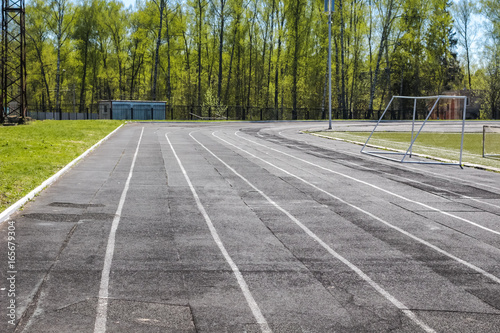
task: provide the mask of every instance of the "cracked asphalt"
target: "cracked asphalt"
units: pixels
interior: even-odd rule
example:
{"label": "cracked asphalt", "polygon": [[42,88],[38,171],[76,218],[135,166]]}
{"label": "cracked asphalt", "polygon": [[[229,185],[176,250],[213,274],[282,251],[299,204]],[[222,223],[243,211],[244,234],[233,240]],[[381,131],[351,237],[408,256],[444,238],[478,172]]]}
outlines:
{"label": "cracked asphalt", "polygon": [[[0,332],[174,332],[277,332],[500,332],[500,174],[477,169],[430,165],[404,165],[359,153],[360,146],[303,134],[300,130],[319,130],[328,126],[324,122],[232,123],[129,123],[0,226]],[[368,123],[342,122],[333,126],[363,128]]]}

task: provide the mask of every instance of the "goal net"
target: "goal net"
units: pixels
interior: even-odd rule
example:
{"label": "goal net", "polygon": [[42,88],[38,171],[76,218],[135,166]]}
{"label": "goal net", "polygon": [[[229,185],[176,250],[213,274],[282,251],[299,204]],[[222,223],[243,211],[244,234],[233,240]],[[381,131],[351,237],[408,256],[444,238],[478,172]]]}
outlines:
{"label": "goal net", "polygon": [[393,96],[361,149],[361,153],[403,163],[454,165],[462,166],[462,160],[467,102],[467,96],[456,96],[440,95],[438,96]]}
{"label": "goal net", "polygon": [[483,157],[490,158],[500,158],[500,125],[483,125]]}

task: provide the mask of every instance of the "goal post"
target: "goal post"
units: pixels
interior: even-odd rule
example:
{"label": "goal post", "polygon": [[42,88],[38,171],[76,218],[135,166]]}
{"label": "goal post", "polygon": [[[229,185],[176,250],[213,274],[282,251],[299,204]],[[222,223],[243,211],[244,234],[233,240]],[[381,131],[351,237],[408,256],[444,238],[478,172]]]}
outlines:
{"label": "goal post", "polygon": [[482,146],[483,150],[482,154],[484,158],[496,158],[500,159],[500,125],[483,125],[483,139]]}
{"label": "goal post", "polygon": [[[432,164],[447,165],[457,165],[462,167],[462,161],[464,138],[467,101],[467,96],[437,95],[439,96],[393,96],[383,112],[362,148],[360,153],[371,155],[377,157],[402,163]],[[454,120],[460,121],[460,130],[461,135],[458,161],[440,161],[429,159],[411,159],[414,155],[413,151],[415,143],[428,123],[430,119],[440,120],[441,111],[437,108],[441,100],[464,100],[460,105],[463,105],[461,116],[458,110],[454,110]],[[399,121],[391,120],[385,120],[389,110],[396,100],[404,101],[409,100],[413,102],[412,105],[413,109],[409,111],[410,118],[405,122],[400,120],[399,123],[405,124],[396,126],[404,127],[405,132],[412,132],[405,146],[398,149],[392,149],[382,146],[370,143],[374,135],[383,123],[390,123],[395,124]],[[423,120],[418,120],[417,101],[421,101],[428,103],[423,114]],[[374,146],[378,150],[367,150],[368,147],[373,148]],[[411,121],[411,127],[409,126]]]}

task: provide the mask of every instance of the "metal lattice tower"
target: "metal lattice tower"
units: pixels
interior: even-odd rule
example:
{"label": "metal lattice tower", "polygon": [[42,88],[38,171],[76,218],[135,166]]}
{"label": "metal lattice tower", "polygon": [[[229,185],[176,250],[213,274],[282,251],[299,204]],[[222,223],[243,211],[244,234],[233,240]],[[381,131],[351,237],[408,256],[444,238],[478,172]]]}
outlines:
{"label": "metal lattice tower", "polygon": [[26,53],[25,30],[25,0],[2,0],[2,38],[1,61],[1,86],[2,92],[0,116],[0,123],[5,122],[8,118],[20,123],[24,122],[26,114]]}

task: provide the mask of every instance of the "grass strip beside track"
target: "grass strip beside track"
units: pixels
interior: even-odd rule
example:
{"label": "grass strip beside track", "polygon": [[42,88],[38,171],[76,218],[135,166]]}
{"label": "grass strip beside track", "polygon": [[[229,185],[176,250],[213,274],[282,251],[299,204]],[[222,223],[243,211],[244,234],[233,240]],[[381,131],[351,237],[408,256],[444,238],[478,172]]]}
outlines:
{"label": "grass strip beside track", "polygon": [[60,121],[48,120],[31,122],[27,125],[8,127],[0,126],[0,212],[27,194],[43,182],[123,123],[122,121],[99,120]]}
{"label": "grass strip beside track", "polygon": [[[454,160],[458,162],[460,150],[461,133],[426,132],[419,135],[412,149],[413,153],[422,154],[440,159]],[[498,169],[500,169],[500,159],[482,157],[482,133],[465,133],[464,137],[463,162]],[[411,143],[411,132],[375,132],[369,142],[369,144],[387,148],[389,150],[397,150],[406,151]],[[364,144],[369,136],[371,132],[337,132],[325,131],[323,132],[313,132],[316,134],[334,139],[346,140]]]}

